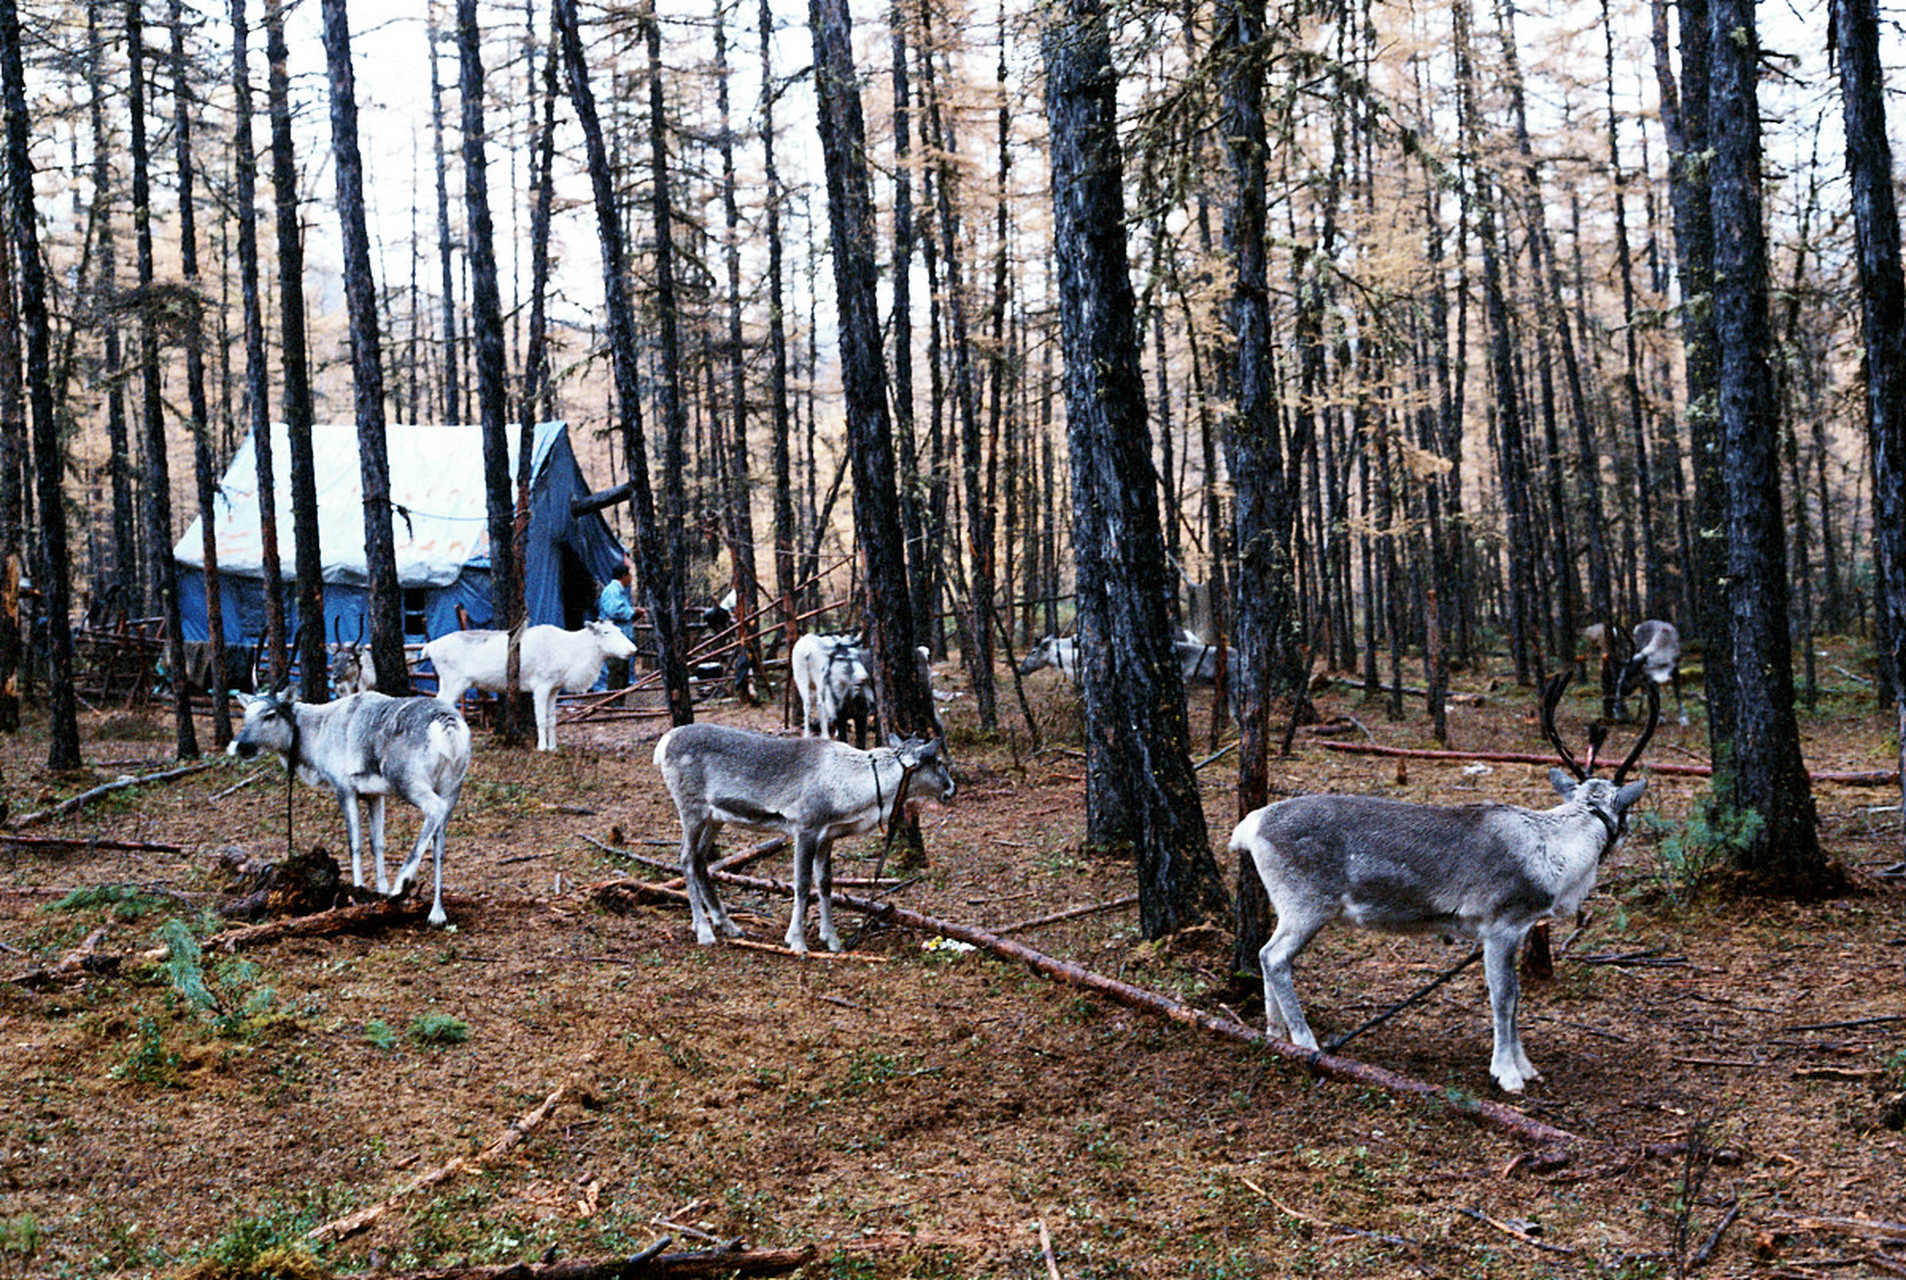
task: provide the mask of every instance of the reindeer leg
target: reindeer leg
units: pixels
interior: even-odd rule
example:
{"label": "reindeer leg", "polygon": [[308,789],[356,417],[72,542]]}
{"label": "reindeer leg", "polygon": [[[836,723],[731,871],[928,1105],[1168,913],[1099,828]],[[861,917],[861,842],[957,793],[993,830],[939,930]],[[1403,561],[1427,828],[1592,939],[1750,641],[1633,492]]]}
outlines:
{"label": "reindeer leg", "polygon": [[[373,794],[367,797],[370,841],[373,853],[378,893],[389,894],[386,872],[384,830],[385,796],[381,794]],[[398,892],[401,892],[401,878]]]}
{"label": "reindeer leg", "polygon": [[816,843],[814,856],[819,902],[819,917],[821,937],[831,952],[843,951],[843,944],[835,929],[831,911],[832,873],[832,840],[821,840]]}
{"label": "reindeer leg", "polygon": [[1522,1048],[1517,1021],[1519,1000],[1519,990],[1516,972],[1516,956],[1520,940],[1519,931],[1501,930],[1485,934],[1482,939],[1485,971],[1493,1017],[1494,1041],[1490,1071],[1492,1077],[1506,1093],[1521,1093],[1526,1082],[1541,1078]]}
{"label": "reindeer leg", "polygon": [[363,886],[361,838],[362,834],[357,795],[344,789],[337,789],[336,796],[345,822],[347,839],[351,856],[353,885],[358,888]]}
{"label": "reindeer leg", "polygon": [[796,832],[793,865],[793,903],[785,941],[789,949],[801,955],[807,952],[804,931],[804,921],[815,856],[815,838],[811,833]]}

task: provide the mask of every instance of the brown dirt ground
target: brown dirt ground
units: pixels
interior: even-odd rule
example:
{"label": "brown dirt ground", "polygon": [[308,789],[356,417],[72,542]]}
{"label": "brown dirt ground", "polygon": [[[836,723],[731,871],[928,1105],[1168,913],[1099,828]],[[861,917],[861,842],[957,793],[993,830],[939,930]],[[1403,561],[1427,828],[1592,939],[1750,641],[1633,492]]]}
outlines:
{"label": "brown dirt ground", "polygon": [[[805,1277],[1248,1277],[1278,1275],[1673,1275],[1738,1202],[1704,1275],[1892,1275],[1906,1266],[1906,1220],[1900,1090],[1906,1086],[1906,894],[1869,874],[1898,857],[1897,791],[1820,787],[1824,842],[1855,875],[1846,896],[1806,907],[1687,890],[1663,869],[1664,832],[1643,825],[1614,856],[1553,982],[1525,988],[1524,1035],[1545,1076],[1517,1106],[1587,1139],[1558,1170],[1517,1161],[1525,1147],[1435,1105],[1313,1079],[1302,1066],[1111,1005],[990,956],[930,950],[904,931],[869,933],[860,963],[694,945],[684,909],[599,907],[585,886],[638,869],[583,837],[671,860],[679,827],[650,760],[657,720],[566,726],[559,756],[502,750],[484,730],[448,845],[452,932],[411,922],[364,935],[281,941],[205,967],[220,1013],[194,1013],[153,965],[40,988],[0,981],[0,1277],[162,1273],[197,1257],[236,1258],[390,1194],[423,1170],[480,1151],[566,1079],[578,1090],[506,1158],[409,1196],[370,1228],[318,1253],[331,1271],[629,1253],[664,1234],[817,1249]],[[32,834],[178,842],[182,854],[0,847],[0,976],[48,964],[97,928],[104,953],[149,949],[168,915],[194,920],[221,899],[220,850],[280,856],[285,792],[275,763],[241,791],[236,761],[200,776],[120,794]],[[1062,748],[1028,759],[1016,709],[1012,743],[978,741],[964,697],[949,710],[961,795],[925,821],[930,867],[898,900],[924,912],[992,928],[1132,892],[1130,868],[1082,851],[1082,760]],[[1299,986],[1320,1033],[1342,1030],[1414,990],[1464,953],[1454,944],[1335,930],[1307,955]],[[1294,758],[1275,762],[1275,787],[1547,804],[1545,769],[1372,759],[1301,740]],[[1357,1059],[1486,1097],[1489,1013],[1474,969],[1348,1049]],[[1229,937],[1144,945],[1128,909],[1022,934],[1048,953],[1215,1008]],[[171,731],[157,713],[86,716],[87,778],[47,778],[39,731],[0,742],[0,786],[15,815],[167,758]],[[1886,719],[1850,683],[1803,722],[1813,768],[1886,768]],[[1458,749],[1540,750],[1529,692],[1470,679],[1483,702],[1450,712]],[[1430,746],[1422,717],[1396,725],[1340,683],[1319,698],[1323,714],[1355,716],[1380,742]],[[343,843],[331,800],[303,787],[294,795],[298,843]],[[1214,846],[1236,818],[1230,758],[1202,772]],[[728,890],[752,938],[779,942],[786,903]],[[1027,681],[1042,720],[1076,734],[1077,704],[1044,672]],[[117,883],[164,895],[117,906],[53,909],[66,890]],[[1699,783],[1656,775],[1643,806],[1678,824]],[[1698,726],[1663,725],[1649,758],[1688,761],[1705,750]],[[779,728],[779,712],[705,703],[703,718]],[[866,875],[878,846],[871,836],[836,860],[839,876]],[[427,1014],[467,1024],[461,1044],[419,1040]],[[1639,1157],[1639,1144],[1692,1139],[1697,1160]],[[393,846],[415,836],[415,813],[394,810]],[[1049,1232],[1056,1274],[1041,1257],[1037,1223]],[[785,854],[756,870],[785,878]]]}

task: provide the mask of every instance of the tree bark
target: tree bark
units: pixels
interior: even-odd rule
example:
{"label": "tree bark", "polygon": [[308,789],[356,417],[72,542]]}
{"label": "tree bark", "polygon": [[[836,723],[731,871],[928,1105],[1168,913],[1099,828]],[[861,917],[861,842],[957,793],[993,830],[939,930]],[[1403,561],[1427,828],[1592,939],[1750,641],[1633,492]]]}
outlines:
{"label": "tree bark", "polygon": [[174,75],[174,138],[177,173],[181,267],[191,295],[185,334],[188,400],[193,435],[195,481],[201,517],[203,573],[212,685],[210,695],[214,748],[221,751],[232,741],[221,588],[214,517],[218,492],[212,453],[203,351],[202,297],[198,271],[192,122],[194,106],[187,78],[183,0],[170,0],[171,44]]}
{"label": "tree bark", "polygon": [[165,627],[165,653],[172,687],[176,753],[181,760],[199,755],[185,666],[177,583],[177,565],[171,554],[172,508],[154,287],[155,263],[151,226],[150,159],[145,119],[147,106],[142,0],[127,0],[126,7],[132,194],[140,304],[140,358],[142,391],[143,465],[146,482],[144,509],[149,591]]}
{"label": "tree bark", "polygon": [[1838,51],[1861,286],[1862,325],[1866,362],[1866,402],[1874,487],[1873,514],[1881,656],[1890,669],[1899,728],[1896,738],[1902,769],[1906,769],[1906,281],[1900,258],[1900,232],[1886,119],[1876,7],[1872,0],[1834,0],[1833,17]]}
{"label": "tree bark", "polygon": [[620,432],[631,489],[631,504],[635,527],[637,569],[649,604],[671,721],[677,725],[693,722],[693,704],[678,634],[679,618],[670,605],[675,595],[651,489],[640,411],[640,384],[633,308],[629,297],[622,225],[607,153],[578,28],[577,0],[554,0],[572,102],[584,139],[597,219]]}
{"label": "tree bark", "polygon": [[263,313],[259,293],[256,170],[248,54],[247,0],[230,0],[233,35],[234,157],[238,230],[238,258],[246,363],[246,402],[254,448],[260,516],[266,643],[271,688],[284,681],[287,671],[283,584],[277,525],[275,475]]}
{"label": "tree bark", "polygon": [[293,516],[301,699],[317,703],[328,700],[321,547],[318,528],[315,463],[312,438],[313,406],[306,347],[302,230],[298,208],[296,155],[291,129],[287,43],[285,37],[285,0],[266,0],[268,87],[276,218],[283,408],[290,455],[290,485]]}
{"label": "tree bark", "polygon": [[1738,833],[1734,861],[1772,892],[1811,897],[1829,886],[1828,865],[1818,843],[1815,806],[1801,756],[1794,701],[1788,621],[1789,591],[1777,455],[1778,409],[1769,362],[1768,272],[1762,220],[1760,131],[1757,94],[1758,44],[1752,0],[1713,0],[1709,27],[1714,316],[1720,358],[1718,407],[1724,459],[1728,598],[1733,644],[1735,717],[1731,755],[1717,755],[1714,788],[1724,812],[1760,815],[1758,828]]}
{"label": "tree bark", "polygon": [[[457,11],[463,160],[471,274],[473,344],[482,448],[490,564],[493,625],[513,632],[522,612],[523,590],[519,581],[514,499],[509,464],[504,337],[487,175],[487,132],[483,102],[485,81],[476,0],[458,0]],[[523,717],[517,714],[519,699],[509,698],[502,719],[504,741],[514,746],[525,742]]]}
{"label": "tree bark", "polygon": [[15,0],[0,0],[0,104],[4,105],[8,173],[7,226],[18,274],[19,316],[25,339],[25,386],[30,413],[40,524],[38,535],[47,578],[43,585],[46,609],[49,716],[48,770],[74,770],[81,765],[73,675],[70,574],[63,483],[66,456],[55,417],[52,389],[47,285],[38,237],[21,33]]}
{"label": "tree bark", "polygon": [[933,733],[934,715],[930,690],[917,662],[907,576],[877,297],[878,271],[865,135],[853,56],[851,20],[846,0],[810,0],[809,17],[814,51],[819,128],[826,174],[828,213],[840,331],[841,363],[854,491],[855,526],[867,595],[867,638],[874,652],[876,699],[893,732],[926,736]]}
{"label": "tree bark", "polygon": [[[139,571],[138,541],[131,458],[123,381],[117,374],[123,358],[119,321],[114,307],[108,305],[100,318],[106,368],[113,371],[105,393],[112,502],[113,587],[118,590],[118,605],[136,615],[143,615],[143,577]],[[112,300],[117,292],[117,243],[112,226],[112,144],[105,104],[115,93],[107,85],[103,36],[98,21],[101,0],[89,0],[87,11],[89,42],[89,71],[93,86],[91,110],[95,219],[101,227],[98,290],[100,297]]]}
{"label": "tree bark", "polygon": [[649,78],[649,158],[655,245],[655,307],[660,349],[660,383],[663,436],[663,533],[669,570],[664,594],[671,617],[671,628],[679,633],[682,623],[687,566],[685,461],[684,444],[688,429],[683,387],[683,368],[678,324],[672,203],[662,80],[660,29],[655,0],[646,0],[639,14],[647,46]]}
{"label": "tree bark", "polygon": [[1060,312],[1071,463],[1087,747],[1087,838],[1093,845],[1129,851],[1137,867],[1144,936],[1158,938],[1195,923],[1223,919],[1230,908],[1209,845],[1189,749],[1189,728],[1166,616],[1167,581],[1135,324],[1136,309],[1129,278],[1121,161],[1116,130],[1117,83],[1111,64],[1106,15],[1098,0],[1064,0],[1049,13],[1043,33]]}
{"label": "tree bark", "polygon": [[351,341],[356,426],[362,491],[371,653],[382,693],[407,696],[410,686],[404,647],[402,598],[396,568],[386,429],[380,328],[364,202],[362,161],[358,145],[355,91],[346,0],[322,0],[323,37],[329,74],[333,156]]}

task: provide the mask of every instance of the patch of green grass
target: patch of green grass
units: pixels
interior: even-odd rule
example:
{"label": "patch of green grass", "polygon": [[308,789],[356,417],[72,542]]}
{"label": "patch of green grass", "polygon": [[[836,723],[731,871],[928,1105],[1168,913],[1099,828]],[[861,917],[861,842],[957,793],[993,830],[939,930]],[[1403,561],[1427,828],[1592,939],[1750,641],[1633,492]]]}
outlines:
{"label": "patch of green grass", "polygon": [[9,1217],[0,1217],[0,1255],[10,1255],[18,1257],[30,1257],[37,1252],[44,1234],[36,1215],[29,1212]]}
{"label": "patch of green grass", "polygon": [[432,1012],[418,1015],[412,1019],[407,1029],[408,1037],[420,1044],[434,1046],[446,1046],[464,1043],[470,1038],[471,1030],[468,1024],[453,1015]]}
{"label": "patch of green grass", "polygon": [[179,1055],[167,1048],[163,1035],[156,1020],[148,1016],[141,1018],[135,1036],[135,1043],[126,1061],[114,1069],[113,1076],[120,1078],[130,1078],[139,1082],[165,1088],[180,1086],[179,1070],[181,1063]]}
{"label": "patch of green grass", "polygon": [[106,884],[75,889],[49,905],[46,910],[73,912],[104,907],[115,919],[124,922],[134,921],[145,915],[169,907],[172,901],[166,896],[125,884]]}
{"label": "patch of green grass", "polygon": [[304,1237],[311,1225],[312,1211],[279,1207],[259,1215],[239,1217],[179,1275],[179,1280],[320,1280],[331,1273],[316,1259]]}
{"label": "patch of green grass", "polygon": [[381,1019],[373,1019],[366,1023],[363,1029],[364,1038],[378,1048],[388,1050],[393,1048],[396,1042],[396,1033]]}

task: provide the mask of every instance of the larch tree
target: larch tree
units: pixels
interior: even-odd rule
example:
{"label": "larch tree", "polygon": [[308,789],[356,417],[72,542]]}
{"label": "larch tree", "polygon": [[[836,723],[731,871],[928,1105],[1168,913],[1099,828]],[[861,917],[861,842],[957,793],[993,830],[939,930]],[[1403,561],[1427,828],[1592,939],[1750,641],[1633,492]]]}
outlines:
{"label": "larch tree", "polygon": [[1733,817],[1729,838],[1735,863],[1769,891],[1804,897],[1816,895],[1833,881],[1818,841],[1815,805],[1801,753],[1795,708],[1788,620],[1789,591],[1777,450],[1779,409],[1771,372],[1767,254],[1762,221],[1760,116],[1758,106],[1759,43],[1752,0],[1712,0],[1708,33],[1711,214],[1714,232],[1713,307],[1719,352],[1718,412],[1723,455],[1728,600],[1733,654],[1735,720],[1731,756],[1716,758],[1713,786],[1720,813]]}
{"label": "larch tree", "polygon": [[371,654],[381,692],[400,696],[411,692],[404,643],[402,598],[396,568],[393,519],[387,445],[380,326],[364,199],[363,168],[358,142],[355,83],[346,0],[322,0],[323,38],[329,75],[332,140],[337,208],[341,228],[361,486]]}
{"label": "larch tree", "polygon": [[[1267,255],[1267,142],[1262,100],[1270,48],[1263,0],[1221,0],[1215,36],[1222,67],[1222,125],[1234,187],[1225,222],[1225,242],[1234,277],[1227,318],[1234,344],[1233,412],[1224,441],[1234,496],[1233,518],[1238,561],[1235,583],[1235,654],[1240,732],[1237,815],[1239,819],[1268,802],[1271,712],[1274,701],[1293,708],[1305,695],[1292,541],[1298,506],[1294,482],[1286,469],[1276,395]],[[1256,973],[1258,952],[1271,931],[1269,903],[1248,853],[1236,869],[1238,923],[1233,960],[1234,972]]]}
{"label": "larch tree", "polygon": [[21,32],[15,0],[0,0],[0,108],[5,114],[7,179],[6,224],[18,277],[19,321],[25,339],[24,387],[31,418],[32,449],[39,516],[39,565],[44,566],[49,706],[48,770],[63,771],[81,767],[73,661],[70,573],[63,478],[66,454],[55,415],[50,356],[51,337],[46,275],[39,242]]}
{"label": "larch tree", "polygon": [[260,287],[257,237],[256,170],[248,48],[247,0],[230,0],[233,43],[234,146],[233,151],[239,280],[243,321],[246,390],[245,399],[253,441],[260,519],[266,647],[269,657],[269,679],[273,688],[286,678],[287,664],[282,567],[278,536],[269,375]]}
{"label": "larch tree", "polygon": [[852,26],[846,0],[810,0],[819,127],[826,177],[828,217],[838,311],[840,354],[854,492],[855,531],[867,594],[866,635],[874,653],[875,698],[895,733],[927,735],[934,729],[931,691],[915,657],[916,640],[910,603],[877,294],[878,266],[865,134],[852,45]]}
{"label": "larch tree", "polygon": [[641,384],[634,314],[627,281],[627,257],[614,182],[580,34],[576,0],[554,0],[572,105],[584,140],[587,165],[593,193],[605,291],[605,307],[619,421],[617,427],[623,443],[628,493],[635,525],[637,572],[648,603],[672,722],[677,726],[694,722],[693,703],[678,630],[679,619],[671,607],[670,569],[650,482],[640,409]]}
{"label": "larch tree", "polygon": [[289,485],[293,514],[294,560],[298,629],[294,639],[300,671],[300,698],[321,703],[329,697],[313,427],[314,411],[306,341],[303,238],[298,202],[298,174],[290,104],[289,49],[285,34],[286,0],[265,0],[268,74],[268,111],[270,123],[280,330],[281,392],[289,455]]}
{"label": "larch tree", "polygon": [[1906,273],[1902,273],[1900,231],[1886,118],[1878,18],[1873,0],[1835,0],[1833,9],[1859,265],[1866,372],[1866,404],[1874,487],[1873,516],[1881,654],[1890,669],[1898,726],[1895,742],[1902,765],[1906,765]]}
{"label": "larch tree", "polygon": [[[471,279],[473,343],[482,449],[491,581],[493,627],[513,632],[523,617],[523,593],[515,550],[515,504],[509,465],[504,334],[488,185],[484,107],[485,80],[476,0],[458,0],[457,15],[465,199]],[[521,699],[510,699],[502,723],[506,740],[516,744],[527,741]]]}
{"label": "larch tree", "polygon": [[1120,147],[1116,133],[1118,80],[1112,68],[1106,12],[1100,0],[1058,0],[1047,16],[1043,40],[1051,156],[1055,254],[1069,444],[1087,754],[1087,841],[1132,855],[1138,875],[1142,932],[1153,940],[1193,924],[1225,919],[1230,909],[1211,850],[1190,752],[1189,726],[1167,618],[1168,567],[1165,563],[1129,272]]}
{"label": "larch tree", "polygon": [[181,265],[186,289],[184,337],[188,396],[194,452],[195,483],[201,515],[203,568],[214,748],[221,750],[232,740],[223,618],[223,607],[214,516],[218,491],[214,466],[204,353],[203,301],[198,266],[192,121],[197,110],[188,80],[183,0],[171,0],[170,16],[174,87],[174,129]]}
{"label": "larch tree", "polygon": [[188,683],[178,595],[178,569],[171,553],[172,508],[158,329],[165,308],[155,287],[155,251],[151,227],[150,154],[146,122],[147,86],[142,0],[127,0],[125,28],[128,54],[128,103],[133,207],[139,300],[143,462],[146,484],[144,507],[148,587],[165,629],[165,655],[172,687],[176,754],[183,760],[199,754]]}

